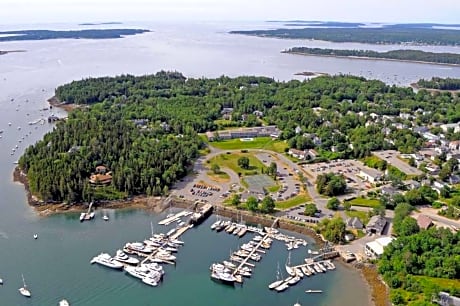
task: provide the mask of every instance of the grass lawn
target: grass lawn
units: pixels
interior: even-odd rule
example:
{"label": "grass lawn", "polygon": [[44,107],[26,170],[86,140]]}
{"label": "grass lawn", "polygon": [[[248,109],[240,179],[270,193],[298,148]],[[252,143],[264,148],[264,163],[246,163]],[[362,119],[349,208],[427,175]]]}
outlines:
{"label": "grass lawn", "polygon": [[234,139],[226,140],[211,142],[208,144],[219,149],[226,150],[251,149],[265,149],[281,153],[289,146],[284,141],[274,140],[270,137],[259,137],[254,139],[251,141],[242,141],[238,138],[239,139]]}
{"label": "grass lawn", "polygon": [[221,171],[218,173],[217,174],[212,171],[208,171],[207,174],[210,179],[217,182],[227,182],[230,180],[230,176],[226,173],[227,172]]}
{"label": "grass lawn", "polygon": [[[254,156],[254,153],[248,152],[250,153],[232,152],[228,154],[224,153],[216,156],[209,161],[209,164],[217,163],[221,168],[228,168],[232,170],[236,173],[240,173],[244,175],[253,175],[259,173],[261,168],[265,167],[260,160]],[[249,169],[242,169],[238,164],[238,159],[241,157],[248,157],[249,161]]]}
{"label": "grass lawn", "polygon": [[269,188],[268,186],[267,191],[271,193],[278,192],[281,188],[281,186],[279,185],[275,185],[270,187]]}
{"label": "grass lawn", "polygon": [[355,206],[370,207],[374,208],[375,207],[379,206],[380,203],[379,200],[373,199],[360,198],[356,198],[348,201],[351,205]]}
{"label": "grass lawn", "polygon": [[311,198],[305,194],[299,194],[299,195],[284,201],[277,201],[275,207],[278,209],[282,210],[296,206],[302,204],[306,203],[312,200],[311,199]]}
{"label": "grass lawn", "polygon": [[361,221],[363,224],[367,224],[370,218],[369,219],[368,213],[363,211],[357,211],[353,210],[349,211],[345,211],[346,216],[351,218],[354,217],[358,217]]}

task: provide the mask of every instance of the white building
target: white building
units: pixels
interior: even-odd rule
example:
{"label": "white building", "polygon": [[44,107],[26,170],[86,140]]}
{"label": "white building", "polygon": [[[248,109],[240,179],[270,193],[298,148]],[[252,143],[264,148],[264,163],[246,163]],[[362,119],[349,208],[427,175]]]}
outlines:
{"label": "white building", "polygon": [[364,179],[363,180],[367,181],[371,183],[375,183],[377,181],[381,179],[382,175],[378,170],[372,169],[371,168],[367,169],[363,168],[364,169],[361,169],[358,176],[359,176]]}
{"label": "white building", "polygon": [[378,258],[383,254],[384,250],[385,247],[395,240],[395,238],[391,237],[380,237],[382,238],[378,238],[373,241],[366,243],[365,248],[364,246],[364,251],[367,256],[373,258]]}

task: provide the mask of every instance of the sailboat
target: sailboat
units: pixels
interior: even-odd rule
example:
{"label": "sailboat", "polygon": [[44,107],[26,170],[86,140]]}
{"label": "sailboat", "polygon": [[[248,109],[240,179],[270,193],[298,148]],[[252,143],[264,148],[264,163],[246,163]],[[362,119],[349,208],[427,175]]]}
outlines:
{"label": "sailboat", "polygon": [[279,261],[277,267],[277,271],[276,278],[277,280],[270,284],[268,285],[269,289],[274,289],[282,284],[285,281],[281,278],[280,277],[280,272]]}
{"label": "sailboat", "polygon": [[30,292],[27,288],[24,278],[24,277],[22,274],[23,285],[24,286],[19,289],[20,294],[26,297],[31,297],[31,293]]}
{"label": "sailboat", "polygon": [[296,273],[295,270],[290,266],[291,262],[290,264],[290,259],[291,253],[289,252],[288,258],[287,262],[285,266],[287,273],[292,276],[296,276]]}

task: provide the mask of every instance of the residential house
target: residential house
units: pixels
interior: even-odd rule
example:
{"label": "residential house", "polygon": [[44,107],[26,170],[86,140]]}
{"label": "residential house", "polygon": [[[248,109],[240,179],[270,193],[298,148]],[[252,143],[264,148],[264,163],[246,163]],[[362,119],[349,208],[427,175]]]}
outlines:
{"label": "residential house", "polygon": [[289,148],[288,154],[295,158],[302,160],[305,160],[307,156],[307,152],[304,150],[300,150],[292,148],[290,150]]}
{"label": "residential house", "polygon": [[387,223],[386,219],[383,217],[379,215],[375,215],[374,217],[373,215],[366,226],[366,232],[371,233],[377,234],[381,235]]}
{"label": "residential house", "polygon": [[256,111],[253,112],[253,116],[254,115],[259,118],[263,117],[264,113],[261,111],[256,110]]}
{"label": "residential house", "polygon": [[426,215],[420,214],[417,218],[417,223],[420,229],[424,229],[425,230],[434,225],[432,219]]}
{"label": "residential house", "polygon": [[455,123],[445,124],[440,125],[441,129],[445,132],[446,132],[450,129],[453,129],[454,133],[456,133],[460,132],[460,122]]}
{"label": "residential house", "polygon": [[112,175],[111,171],[107,171],[107,167],[103,165],[100,165],[96,167],[95,172],[90,176],[89,181],[91,184],[100,185],[107,185],[111,183],[112,179]]}
{"label": "residential house", "polygon": [[410,180],[406,182],[406,187],[409,189],[418,189],[421,185],[420,183],[414,180]]}
{"label": "residential house", "polygon": [[459,151],[460,149],[460,140],[455,140],[457,141],[451,141],[448,145],[449,150],[455,151]]}
{"label": "residential house", "polygon": [[387,195],[392,196],[400,192],[395,188],[391,186],[385,186],[380,189],[382,195]]}
{"label": "residential house", "polygon": [[353,217],[348,219],[347,220],[346,224],[348,228],[349,227],[356,229],[363,229],[364,226],[360,219],[357,217]]}
{"label": "residential house", "polygon": [[307,153],[308,153],[308,155],[312,161],[313,160],[316,159],[319,155],[319,154],[316,150],[312,149],[309,149]]}
{"label": "residential house", "polygon": [[424,139],[433,140],[439,140],[440,138],[439,136],[429,132],[426,132],[422,134],[422,137],[426,138]]}

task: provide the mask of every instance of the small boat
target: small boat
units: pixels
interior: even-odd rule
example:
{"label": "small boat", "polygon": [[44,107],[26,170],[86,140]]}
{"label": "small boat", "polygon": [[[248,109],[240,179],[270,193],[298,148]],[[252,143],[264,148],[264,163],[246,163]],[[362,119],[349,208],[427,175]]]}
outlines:
{"label": "small boat", "polygon": [[86,213],[82,212],[80,215],[80,216],[79,220],[80,218],[80,222],[83,222],[85,218]]}
{"label": "small boat", "polygon": [[287,289],[288,287],[289,289],[289,284],[286,282],[283,283],[274,289],[278,292],[281,292]]}
{"label": "small boat", "polygon": [[106,215],[105,215],[101,218],[105,221],[108,221],[109,219],[110,218]]}
{"label": "small boat", "polygon": [[104,266],[115,269],[121,269],[123,268],[123,264],[111,257],[109,254],[105,253],[101,253],[101,254],[93,258],[90,262],[91,264],[96,263],[97,263]]}
{"label": "small boat", "polygon": [[321,293],[324,291],[320,290],[315,290],[309,289],[304,291],[307,293]]}
{"label": "small boat", "polygon": [[23,285],[24,286],[19,289],[20,294],[26,297],[31,297],[31,293],[27,288],[27,286],[24,279],[24,277],[22,274]]}
{"label": "small boat", "polygon": [[225,272],[212,271],[211,274],[211,279],[217,282],[219,282],[227,285],[231,285],[233,286],[236,279],[233,275]]}
{"label": "small boat", "polygon": [[292,276],[296,276],[296,274],[294,268],[290,267],[290,251],[289,253],[287,262],[285,266],[287,273]]}
{"label": "small boat", "polygon": [[123,262],[128,264],[135,265],[139,264],[139,260],[137,258],[131,257],[130,257],[125,253],[121,250],[117,250],[116,254],[114,257],[114,259],[120,262]]}
{"label": "small boat", "polygon": [[38,234],[34,234],[33,237],[34,239],[38,239]]}
{"label": "small boat", "polygon": [[297,284],[300,280],[301,278],[299,276],[295,276],[291,278],[288,282],[289,285],[293,285]]}
{"label": "small boat", "polygon": [[65,299],[62,300],[58,302],[60,303],[57,305],[62,306],[70,306],[70,303]]}
{"label": "small boat", "polygon": [[3,280],[4,279],[0,278],[0,285],[3,285]]}

